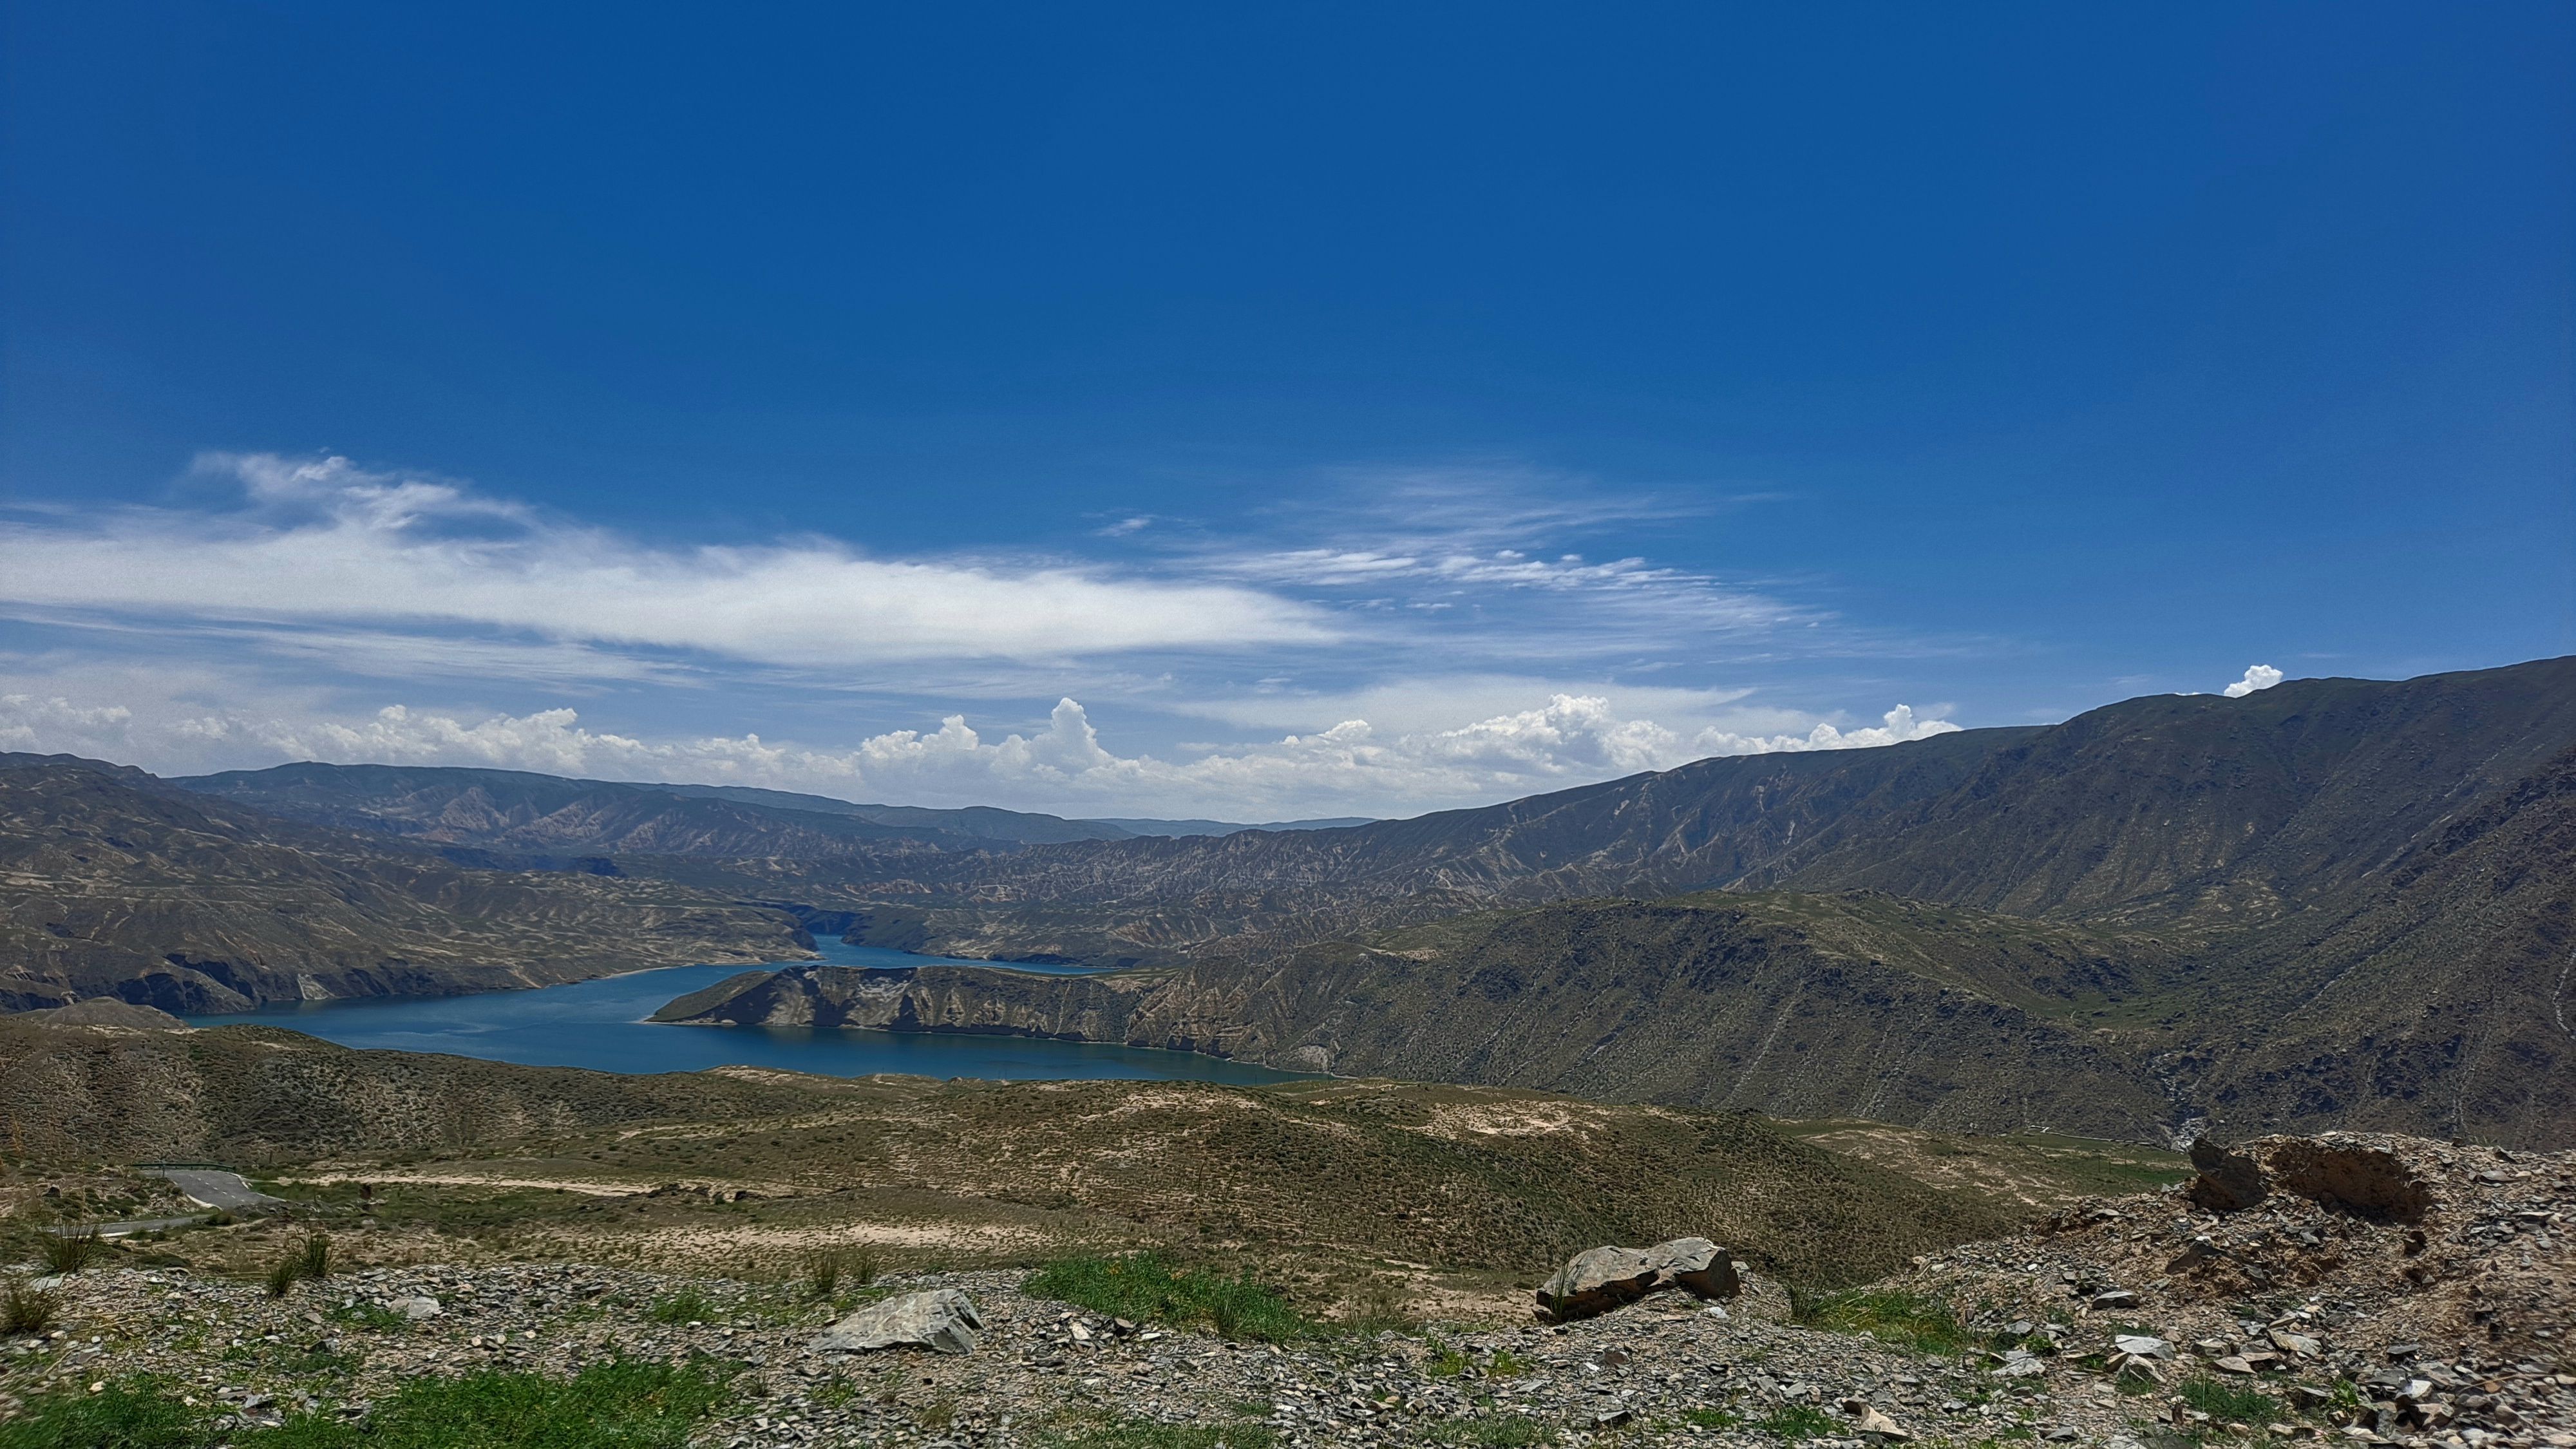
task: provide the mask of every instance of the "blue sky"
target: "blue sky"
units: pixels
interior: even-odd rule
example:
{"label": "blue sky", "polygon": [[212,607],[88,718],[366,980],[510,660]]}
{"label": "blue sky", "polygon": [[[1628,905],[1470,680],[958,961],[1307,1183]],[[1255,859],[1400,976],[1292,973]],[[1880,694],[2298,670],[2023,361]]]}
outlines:
{"label": "blue sky", "polygon": [[1723,751],[1877,742],[1933,728],[2051,720],[2139,692],[2219,689],[2248,669],[2394,677],[2576,651],[2576,11],[2565,5],[2093,7],[825,7],[765,10],[223,5],[8,7],[0,379],[0,747],[72,749],[175,771],[321,755],[761,782],[857,797],[1118,814],[1394,813],[1499,798]]}

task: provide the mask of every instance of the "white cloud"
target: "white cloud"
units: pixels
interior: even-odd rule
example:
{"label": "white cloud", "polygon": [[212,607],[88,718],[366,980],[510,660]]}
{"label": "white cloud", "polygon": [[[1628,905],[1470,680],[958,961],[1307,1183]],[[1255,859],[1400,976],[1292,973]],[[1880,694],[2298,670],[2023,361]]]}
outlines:
{"label": "white cloud", "polygon": [[53,753],[90,753],[124,744],[133,712],[122,705],[82,707],[60,696],[40,697],[24,694],[0,694],[0,749]]}
{"label": "white cloud", "polygon": [[19,606],[223,620],[517,631],[548,640],[702,652],[756,663],[827,668],[937,658],[1057,659],[1156,650],[1328,644],[1339,633],[1319,610],[1232,582],[1155,582],[1065,565],[1013,566],[869,559],[832,540],[810,539],[750,547],[655,548],[441,480],[367,471],[340,457],[304,462],[267,455],[209,455],[201,468],[239,483],[245,506],[232,512],[133,508],[86,516],[55,513],[0,526],[0,599]]}
{"label": "white cloud", "polygon": [[2283,670],[2267,664],[2256,664],[2248,667],[2241,679],[2225,687],[2222,694],[2228,698],[2241,698],[2258,691],[2270,688],[2282,682],[2285,677]]}
{"label": "white cloud", "polygon": [[[77,750],[175,774],[304,758],[494,765],[591,776],[752,783],[914,803],[990,803],[1098,814],[1389,814],[1491,801],[1724,753],[1855,747],[1953,729],[1902,707],[1869,726],[1697,683],[1717,668],[1888,649],[1751,581],[1657,563],[1603,537],[1697,509],[1507,469],[1354,475],[1266,506],[1232,534],[1209,522],[1122,512],[1086,519],[1082,559],[874,558],[833,539],[791,538],[750,546],[659,546],[433,476],[266,455],[208,455],[199,468],[226,496],[189,507],[26,506],[0,512],[0,618],[23,649],[0,658],[0,742]],[[1102,740],[1076,697],[1115,709],[1124,753]],[[989,739],[955,710],[1020,722]],[[938,729],[886,730],[889,722],[944,718]],[[1205,726],[1229,743],[1175,743]]]}
{"label": "white cloud", "polygon": [[[569,707],[467,720],[397,705],[355,720],[279,721],[212,713],[178,717],[157,728],[148,749],[269,761],[296,759],[499,767],[602,778],[765,785],[875,801],[929,804],[1000,803],[1079,814],[1226,814],[1241,818],[1350,813],[1395,814],[1481,803],[1685,763],[1704,756],[1868,747],[1927,737],[1959,728],[1899,705],[1874,726],[1846,729],[1820,722],[1801,732],[1751,735],[1713,728],[1687,732],[1614,712],[1603,698],[1559,694],[1541,706],[1441,729],[1382,731],[1362,718],[1257,744],[1187,751],[1189,758],[1119,755],[1105,746],[1081,704],[1062,699],[1041,728],[989,741],[962,716],[950,716],[934,731],[888,731],[841,750],[770,741],[755,735],[654,740],[587,728]],[[0,738],[67,736],[79,719],[127,718],[121,710],[80,710],[63,702],[8,695],[0,704]]]}

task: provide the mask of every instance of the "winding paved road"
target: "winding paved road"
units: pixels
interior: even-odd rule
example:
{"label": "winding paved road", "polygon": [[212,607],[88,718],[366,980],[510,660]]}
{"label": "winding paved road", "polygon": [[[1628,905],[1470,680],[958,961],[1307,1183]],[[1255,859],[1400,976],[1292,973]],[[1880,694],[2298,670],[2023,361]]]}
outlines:
{"label": "winding paved road", "polygon": [[210,1209],[229,1211],[262,1212],[291,1206],[287,1201],[253,1190],[239,1174],[216,1169],[178,1168],[160,1169],[144,1168],[143,1173],[170,1181],[182,1195]]}

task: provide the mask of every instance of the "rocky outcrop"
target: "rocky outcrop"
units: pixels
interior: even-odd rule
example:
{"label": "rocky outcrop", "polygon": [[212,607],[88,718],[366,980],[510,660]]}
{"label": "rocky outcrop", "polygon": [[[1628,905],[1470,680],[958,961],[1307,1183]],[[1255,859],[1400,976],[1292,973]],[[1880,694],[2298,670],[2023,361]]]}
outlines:
{"label": "rocky outcrop", "polygon": [[2423,1172],[2392,1150],[2337,1134],[2317,1138],[2273,1137],[2250,1143],[2243,1152],[2230,1152],[2206,1137],[2194,1142],[2190,1157],[2200,1173],[2184,1186],[2185,1195],[2202,1210],[2223,1214],[2241,1211],[2266,1201],[2277,1188],[2330,1209],[2380,1221],[2419,1223],[2432,1204],[2432,1188]]}
{"label": "rocky outcrop", "polygon": [[2268,1185],[2260,1164],[2251,1157],[2229,1151],[2213,1139],[2205,1136],[2194,1139],[2189,1150],[2190,1160],[2199,1173],[2187,1187],[2193,1202],[2207,1210],[2221,1213],[2239,1211],[2258,1205],[2268,1194]]}
{"label": "rocky outcrop", "polygon": [[1123,973],[1108,977],[1054,975],[954,966],[864,968],[817,965],[747,972],[669,1003],[650,1018],[659,1022],[695,1025],[782,1026],[1025,1035],[1114,1042],[1128,1041],[1137,1003],[1154,985],[1150,977]]}
{"label": "rocky outcrop", "polygon": [[168,1012],[110,997],[84,999],[63,1007],[20,1013],[16,1019],[27,1024],[53,1026],[88,1026],[151,1030],[185,1030],[186,1022]]}

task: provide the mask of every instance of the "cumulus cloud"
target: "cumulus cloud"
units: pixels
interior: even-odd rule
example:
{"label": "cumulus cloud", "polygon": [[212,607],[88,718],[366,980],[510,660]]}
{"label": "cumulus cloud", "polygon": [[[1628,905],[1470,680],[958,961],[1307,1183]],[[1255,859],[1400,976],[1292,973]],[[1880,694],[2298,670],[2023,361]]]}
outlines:
{"label": "cumulus cloud", "polygon": [[[756,734],[653,740],[588,728],[570,707],[469,720],[396,705],[356,720],[278,721],[211,714],[175,719],[162,732],[164,746],[265,758],[500,767],[601,778],[764,785],[854,798],[933,804],[1008,803],[1080,814],[1396,814],[1489,801],[1676,765],[1706,756],[1870,747],[1924,738],[1959,728],[1899,704],[1876,725],[1846,729],[1823,721],[1802,732],[1753,736],[1709,727],[1687,732],[1615,713],[1603,698],[1559,694],[1540,706],[1441,729],[1391,733],[1360,719],[1256,744],[1180,752],[1184,758],[1118,754],[1104,744],[1082,704],[1061,699],[1042,728],[991,739],[955,714],[934,730],[892,730],[837,749],[766,740]],[[0,729],[44,733],[35,721],[0,709]],[[31,709],[69,709],[57,700]]]}
{"label": "cumulus cloud", "polygon": [[2248,667],[2241,679],[2226,686],[2222,694],[2228,698],[2241,698],[2258,691],[2270,688],[2282,682],[2285,676],[2282,670],[2267,664],[2256,664]]}
{"label": "cumulus cloud", "polygon": [[0,694],[0,749],[57,753],[84,753],[124,744],[133,718],[132,711],[123,705],[82,707],[61,696],[41,697],[25,694]]}
{"label": "cumulus cloud", "polygon": [[208,455],[199,470],[239,485],[241,506],[230,510],[132,508],[91,515],[44,514],[0,526],[0,601],[26,608],[296,623],[442,627],[522,632],[542,639],[690,651],[767,664],[830,667],[939,658],[1062,659],[1140,651],[1324,644],[1338,633],[1322,611],[1233,581],[1163,582],[1067,565],[1015,567],[868,558],[835,541],[809,538],[762,545],[656,548],[445,480],[366,470],[343,458],[297,460],[268,455]]}

